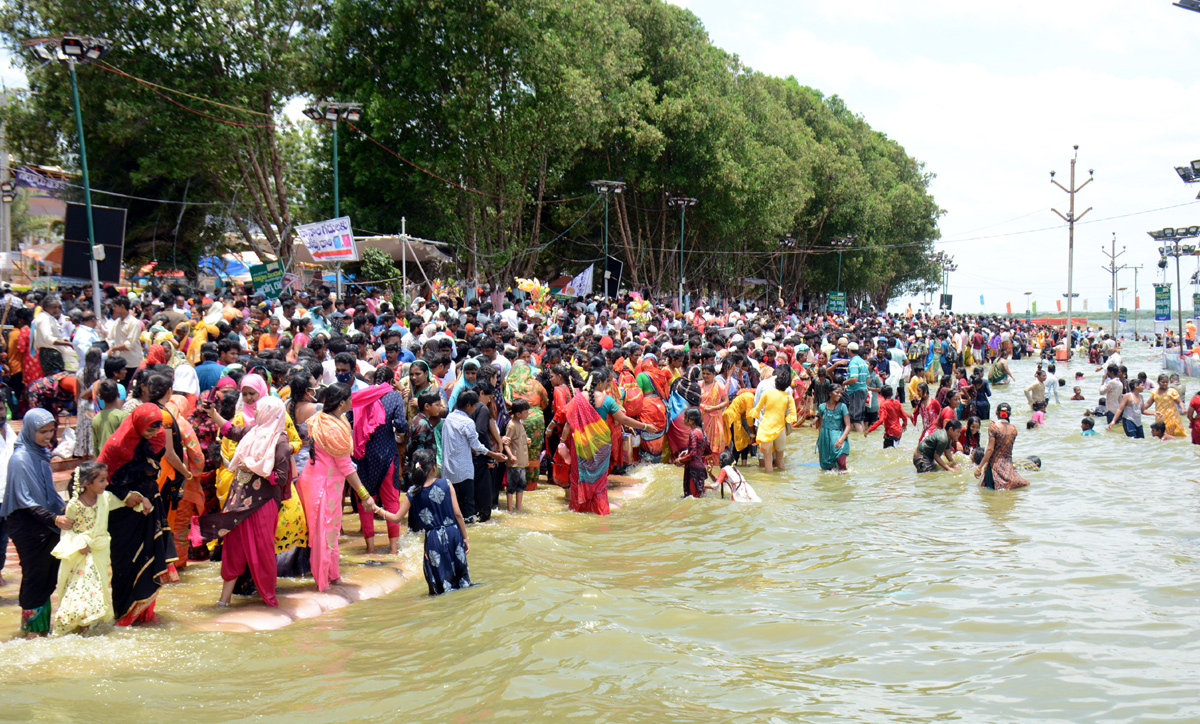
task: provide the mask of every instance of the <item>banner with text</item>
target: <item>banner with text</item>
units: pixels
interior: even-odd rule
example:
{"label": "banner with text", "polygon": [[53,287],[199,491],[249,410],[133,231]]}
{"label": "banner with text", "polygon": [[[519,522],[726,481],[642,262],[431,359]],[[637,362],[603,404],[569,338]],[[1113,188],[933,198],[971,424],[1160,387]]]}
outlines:
{"label": "banner with text", "polygon": [[1169,284],[1155,284],[1155,321],[1169,321],[1171,314],[1171,290]]}
{"label": "banner with text", "polygon": [[345,217],[302,225],[296,228],[297,237],[308,249],[316,262],[341,262],[358,261],[359,257],[354,243],[350,217]]}
{"label": "banner with text", "polygon": [[561,292],[563,296],[573,298],[579,296],[587,296],[592,293],[593,279],[593,266],[589,265],[586,269],[576,276],[563,288]]}
{"label": "banner with text", "polygon": [[250,265],[248,269],[250,273],[255,292],[263,294],[266,299],[278,299],[282,292],[284,275],[279,261],[269,261],[261,265]]}
{"label": "banner with text", "polygon": [[829,292],[828,312],[835,314],[846,314],[846,292]]}

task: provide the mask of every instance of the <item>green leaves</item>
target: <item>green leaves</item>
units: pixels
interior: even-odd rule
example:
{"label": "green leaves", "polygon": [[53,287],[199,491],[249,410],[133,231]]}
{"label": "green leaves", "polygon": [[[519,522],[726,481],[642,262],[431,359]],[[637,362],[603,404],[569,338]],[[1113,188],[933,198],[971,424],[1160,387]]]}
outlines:
{"label": "green leaves", "polygon": [[[632,288],[673,293],[679,282],[680,214],[667,197],[682,194],[700,199],[686,214],[682,271],[692,292],[726,291],[735,277],[766,277],[787,301],[821,302],[838,277],[831,239],[854,234],[859,242],[843,256],[842,285],[854,300],[880,304],[930,277],[923,255],[937,235],[938,210],[921,164],[849,109],[839,97],[753,71],[712,43],[695,14],[662,0],[257,0],[191,0],[165,5],[97,0],[84,6],[53,0],[16,0],[0,12],[0,32],[13,49],[26,36],[77,27],[114,39],[113,66],[199,98],[152,89],[94,66],[80,69],[94,185],[135,195],[203,201],[228,204],[177,217],[178,206],[130,203],[130,250],[151,255],[166,240],[189,260],[220,239],[204,217],[227,218],[244,243],[288,257],[292,226],[332,215],[332,135],[327,124],[278,125],[283,104],[296,96],[363,103],[363,121],[338,127],[340,207],[363,232],[395,233],[405,215],[411,232],[457,245],[458,274],[508,286],[514,277],[574,273],[601,254],[605,215],[588,182],[596,178],[625,181],[624,193],[609,200],[609,251],[626,263],[624,282]],[[28,68],[35,94],[22,107],[21,153],[58,156],[70,164],[74,139],[64,75],[57,66]],[[418,167],[388,154],[363,133]]]}

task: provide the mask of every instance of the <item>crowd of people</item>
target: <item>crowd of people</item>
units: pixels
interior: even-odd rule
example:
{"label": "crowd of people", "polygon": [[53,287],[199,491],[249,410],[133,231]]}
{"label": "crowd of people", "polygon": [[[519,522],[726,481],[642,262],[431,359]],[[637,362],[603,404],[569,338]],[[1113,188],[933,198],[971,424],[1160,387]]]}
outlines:
{"label": "crowd of people", "polygon": [[[960,469],[956,454],[974,460],[981,485],[1003,491],[1028,485],[1019,472],[1037,464],[1012,458],[1017,431],[1009,404],[991,405],[992,387],[1015,381],[1008,362],[1031,354],[1047,359],[1025,391],[1034,416],[1057,394],[1054,361],[1072,353],[1105,365],[1106,422],[1121,421],[1128,435],[1152,404],[1168,436],[1200,438],[1200,395],[1185,409],[1169,378],[1143,403],[1140,379],[1127,377],[1116,340],[1082,330],[1063,331],[997,318],[876,314],[828,315],[727,304],[678,313],[631,296],[553,301],[512,292],[466,298],[447,290],[400,305],[386,291],[351,292],[341,300],[323,287],[266,301],[238,288],[215,294],[188,290],[106,291],[99,320],[86,290],[62,295],[4,290],[1,324],[9,325],[2,402],[22,424],[18,434],[5,424],[0,457],[7,467],[0,515],[0,554],[11,536],[21,562],[22,631],[29,636],[84,630],[100,621],[130,625],[154,620],[157,595],[194,561],[219,561],[223,586],[216,605],[228,606],[234,594],[255,595],[275,607],[278,576],[311,576],[320,591],[341,582],[339,542],[347,505],[357,512],[368,553],[376,553],[376,519],[382,517],[388,553],[398,553],[404,529],[424,532],[423,570],[431,595],[471,585],[467,562],[470,526],[490,520],[494,510],[521,511],[524,493],[544,483],[562,487],[570,511],[608,515],[610,478],[637,464],[673,463],[683,468],[683,495],[700,497],[715,489],[737,501],[759,500],[741,470],[757,463],[769,474],[786,469],[787,438],[806,424],[817,428],[817,460],[823,470],[847,470],[853,432],[867,437],[883,426],[882,447],[897,447],[909,425],[918,430],[912,461],[917,473]],[[64,499],[53,485],[53,458],[80,458]]]}

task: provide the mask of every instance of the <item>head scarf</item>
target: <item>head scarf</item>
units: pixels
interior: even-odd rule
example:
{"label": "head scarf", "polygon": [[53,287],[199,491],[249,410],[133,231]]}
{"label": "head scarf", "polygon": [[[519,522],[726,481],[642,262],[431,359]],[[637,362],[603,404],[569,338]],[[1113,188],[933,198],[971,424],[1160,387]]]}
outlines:
{"label": "head scarf", "polygon": [[257,407],[262,401],[270,397],[269,389],[265,381],[256,374],[247,374],[242,378],[241,385],[241,389],[248,387],[259,393],[259,399],[254,403],[249,403],[239,400],[240,411],[243,418],[244,425],[248,427],[252,426],[256,424]]}
{"label": "head scarf", "polygon": [[281,435],[285,434],[286,415],[283,402],[277,398],[266,396],[259,400],[256,405],[254,426],[247,430],[239,442],[228,467],[235,470],[244,468],[261,477],[268,477],[273,471],[275,460],[275,451]]}
{"label": "head scarf", "polygon": [[377,384],[352,393],[351,399],[354,423],[353,428],[353,457],[362,458],[365,453],[366,442],[376,429],[386,421],[386,414],[380,399],[392,390],[391,384]]}
{"label": "head scarf", "polygon": [[315,443],[333,457],[341,458],[350,456],[353,451],[352,435],[349,423],[341,416],[335,416],[323,411],[313,416],[309,421],[309,431]]}
{"label": "head scarf", "polygon": [[60,515],[66,507],[55,489],[52,476],[49,451],[36,443],[35,434],[39,429],[55,421],[54,415],[43,408],[32,408],[25,414],[21,431],[8,464],[8,484],[5,491],[3,504],[0,508],[0,519],[15,511],[32,507],[40,507]]}
{"label": "head scarf", "polygon": [[219,302],[214,302],[209,308],[203,319],[204,324],[214,326],[224,320],[223,309],[223,304]]}
{"label": "head scarf", "polygon": [[181,364],[175,368],[173,387],[176,392],[181,392],[188,395],[198,396],[200,393],[198,377],[193,366],[186,364]]}
{"label": "head scarf", "polygon": [[[147,428],[155,422],[164,423],[164,410],[153,403],[143,403],[134,409],[133,413],[124,419],[114,433],[104,444],[98,460],[108,466],[110,478],[122,467],[132,460]],[[166,434],[165,430],[149,441],[151,449],[155,453],[165,446]]]}
{"label": "head scarf", "polygon": [[152,344],[148,349],[145,357],[138,369],[145,369],[147,366],[155,364],[166,364],[168,360],[166,350],[162,344]]}

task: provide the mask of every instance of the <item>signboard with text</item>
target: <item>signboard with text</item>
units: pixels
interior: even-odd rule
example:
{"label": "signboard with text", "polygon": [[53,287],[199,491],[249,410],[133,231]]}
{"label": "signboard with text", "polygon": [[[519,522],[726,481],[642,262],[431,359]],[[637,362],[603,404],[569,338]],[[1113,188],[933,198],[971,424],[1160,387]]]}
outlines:
{"label": "signboard with text", "polygon": [[252,265],[248,267],[256,293],[260,293],[269,299],[278,299],[283,289],[283,272],[279,261],[270,261],[260,265]]}
{"label": "signboard with text", "polygon": [[345,217],[302,225],[296,228],[297,237],[307,248],[315,261],[325,263],[358,261],[359,257],[353,237],[350,217]]}
{"label": "signboard with text", "polygon": [[1200,293],[1193,293],[1193,317],[1200,319]]}
{"label": "signboard with text", "polygon": [[829,292],[828,311],[834,314],[846,314],[846,292]]}
{"label": "signboard with text", "polygon": [[1123,324],[1127,322],[1127,308],[1120,308],[1118,312],[1118,321]]}
{"label": "signboard with text", "polygon": [[1169,284],[1155,284],[1155,321],[1168,321],[1171,316],[1171,292]]}

